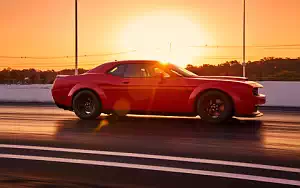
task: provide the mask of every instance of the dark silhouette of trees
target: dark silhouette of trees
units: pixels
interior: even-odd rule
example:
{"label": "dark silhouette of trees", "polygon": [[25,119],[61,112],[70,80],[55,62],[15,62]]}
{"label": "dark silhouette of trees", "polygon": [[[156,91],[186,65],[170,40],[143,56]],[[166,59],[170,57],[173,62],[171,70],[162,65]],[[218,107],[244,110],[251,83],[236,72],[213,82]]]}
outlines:
{"label": "dark silhouette of trees", "polygon": [[[282,58],[267,57],[257,61],[247,62],[246,66],[246,70],[247,76],[250,80],[261,81],[300,81],[300,58],[295,59],[287,58],[284,59]],[[226,76],[242,76],[242,65],[237,61],[230,61],[217,65],[205,65],[199,66],[187,65],[187,69],[199,75],[205,75],[211,76],[209,75]]]}
{"label": "dark silhouette of trees", "polygon": [[[250,80],[261,81],[300,81],[300,57],[295,59],[287,58],[282,58],[266,57],[258,61],[251,61],[247,62],[246,69],[247,76]],[[10,68],[6,68],[0,71],[0,84],[51,84],[55,79],[57,75],[74,75],[74,69],[65,69],[60,71],[48,70],[44,71],[33,69],[34,68],[28,69],[18,70]],[[200,66],[187,65],[187,69],[199,75],[208,76],[242,76],[242,65],[237,61],[229,61],[216,65],[204,64]],[[79,73],[81,74],[87,71],[83,69],[79,69]]]}
{"label": "dark silhouette of trees", "polygon": [[[1,70],[0,73],[0,84],[52,84],[55,79],[57,75],[73,75],[74,73],[74,69],[65,69],[57,72],[53,70],[48,70],[44,71],[33,69],[27,69],[19,70],[8,68]],[[79,69],[79,73],[81,74],[87,71],[83,69]]]}

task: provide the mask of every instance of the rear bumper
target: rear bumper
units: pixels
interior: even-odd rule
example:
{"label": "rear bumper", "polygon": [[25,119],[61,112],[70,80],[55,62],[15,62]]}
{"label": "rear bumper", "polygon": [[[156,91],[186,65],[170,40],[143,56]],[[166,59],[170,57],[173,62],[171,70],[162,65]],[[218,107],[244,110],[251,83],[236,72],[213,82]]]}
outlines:
{"label": "rear bumper", "polygon": [[57,107],[65,110],[71,110],[72,112],[72,108],[61,104],[55,103]]}
{"label": "rear bumper", "polygon": [[68,98],[68,93],[70,89],[68,88],[65,88],[61,89],[52,89],[52,95],[53,99],[55,102],[56,106],[58,106],[60,108],[67,109],[71,109],[71,104],[69,96]]}

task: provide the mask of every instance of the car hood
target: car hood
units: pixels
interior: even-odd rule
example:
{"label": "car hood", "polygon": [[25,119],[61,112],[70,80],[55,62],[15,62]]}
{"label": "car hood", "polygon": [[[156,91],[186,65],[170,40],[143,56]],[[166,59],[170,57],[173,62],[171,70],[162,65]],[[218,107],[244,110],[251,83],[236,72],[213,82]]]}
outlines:
{"label": "car hood", "polygon": [[252,81],[248,81],[248,78],[243,77],[225,76],[199,76],[191,78],[190,79],[195,81],[194,84],[200,84],[196,81],[196,80],[208,82],[227,82],[225,83],[232,82],[241,84],[245,84],[248,85],[252,87],[258,88],[262,88],[264,87],[260,84],[256,82]]}
{"label": "car hood", "polygon": [[227,76],[198,76],[198,78],[210,79],[219,80],[227,80],[242,81],[248,81],[248,78],[244,77]]}

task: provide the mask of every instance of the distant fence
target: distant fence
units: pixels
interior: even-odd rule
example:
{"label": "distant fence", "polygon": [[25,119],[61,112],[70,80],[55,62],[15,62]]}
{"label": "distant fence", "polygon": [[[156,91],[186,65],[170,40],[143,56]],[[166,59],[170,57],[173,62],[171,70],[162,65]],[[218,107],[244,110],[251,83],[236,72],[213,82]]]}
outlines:
{"label": "distant fence", "polygon": [[[300,107],[300,82],[270,81],[263,81],[259,83],[265,86],[259,92],[267,95],[267,101],[266,106],[271,106],[294,107]],[[35,85],[0,85],[0,102],[43,102],[52,103],[53,101],[51,93],[51,89],[52,85],[50,84],[45,85],[41,84]]]}

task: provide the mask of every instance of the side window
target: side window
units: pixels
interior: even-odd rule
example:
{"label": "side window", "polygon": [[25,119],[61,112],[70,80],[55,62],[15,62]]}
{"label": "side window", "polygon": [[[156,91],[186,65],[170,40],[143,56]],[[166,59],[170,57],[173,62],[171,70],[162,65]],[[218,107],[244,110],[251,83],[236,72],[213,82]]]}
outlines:
{"label": "side window", "polygon": [[164,76],[165,77],[170,77],[170,75],[164,71],[164,70],[159,67],[155,66],[150,66],[152,67],[148,67],[149,71],[151,77],[156,77],[161,75],[162,73]]}
{"label": "side window", "polygon": [[122,65],[119,65],[109,71],[108,73],[114,76],[118,76],[123,77],[124,75],[125,70],[126,66],[125,64],[120,64]]}
{"label": "side window", "polygon": [[124,77],[133,78],[150,77],[149,73],[148,73],[144,64],[127,64],[127,67],[125,72]]}

